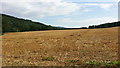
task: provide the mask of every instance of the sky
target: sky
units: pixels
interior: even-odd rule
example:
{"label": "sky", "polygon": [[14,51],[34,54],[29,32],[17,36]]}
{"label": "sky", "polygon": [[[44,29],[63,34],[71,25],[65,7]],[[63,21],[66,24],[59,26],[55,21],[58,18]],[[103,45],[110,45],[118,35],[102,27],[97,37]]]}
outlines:
{"label": "sky", "polygon": [[39,22],[49,25],[56,26],[58,26],[72,28],[86,27],[90,25],[96,25],[104,23],[113,22],[118,21],[118,4],[119,0],[19,0],[21,1],[13,0],[2,0],[0,4],[2,7],[0,9],[0,13],[6,14],[20,18],[28,19]]}

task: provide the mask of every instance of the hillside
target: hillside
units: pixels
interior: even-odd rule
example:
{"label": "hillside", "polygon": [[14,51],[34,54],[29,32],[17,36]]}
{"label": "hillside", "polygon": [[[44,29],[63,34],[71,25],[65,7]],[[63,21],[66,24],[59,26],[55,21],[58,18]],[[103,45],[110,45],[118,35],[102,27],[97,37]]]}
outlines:
{"label": "hillside", "polygon": [[93,61],[100,62],[105,61],[103,62],[117,61],[118,59],[118,28],[120,27],[113,27],[115,28],[111,28],[93,29],[85,29],[67,30],[60,30],[42,31],[23,32],[7,33],[6,33],[2,36],[3,40],[2,47],[3,59],[2,57],[3,62],[3,66],[30,66],[28,65],[35,66],[69,66],[85,64],[86,62]]}
{"label": "hillside", "polygon": [[105,28],[116,27],[120,26],[120,21],[116,22],[108,23],[106,23],[98,25],[94,25],[87,27],[91,29],[92,28]]}
{"label": "hillside", "polygon": [[[46,25],[42,23],[38,22],[36,22],[29,20],[18,18],[17,18],[13,16],[3,14],[0,14],[1,15],[2,15],[2,29],[3,33],[10,32],[19,32],[30,31],[34,31],[49,30],[59,30],[63,29],[61,30],[66,29],[64,30],[69,29],[87,29],[100,28],[104,28],[113,27],[120,26],[120,22],[104,23],[106,24],[94,25],[87,27],[89,28],[85,27],[75,28],[70,28],[58,27],[54,27],[50,25]],[[1,28],[0,30],[1,33]],[[0,26],[1,27],[1,23]]]}
{"label": "hillside", "polygon": [[43,24],[43,23],[31,21],[31,20],[22,19],[7,15],[3,14],[2,15],[2,25],[3,33],[8,32],[19,32],[30,31],[34,31],[47,30],[61,29],[63,28],[54,27],[49,25],[47,25]]}

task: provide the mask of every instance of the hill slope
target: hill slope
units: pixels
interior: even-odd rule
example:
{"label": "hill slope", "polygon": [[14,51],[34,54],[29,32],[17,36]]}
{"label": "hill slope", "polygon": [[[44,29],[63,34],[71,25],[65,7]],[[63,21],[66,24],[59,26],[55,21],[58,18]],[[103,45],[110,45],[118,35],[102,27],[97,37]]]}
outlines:
{"label": "hill slope", "polygon": [[117,22],[107,23],[106,23],[98,25],[94,25],[88,27],[91,29],[92,28],[104,28],[115,27],[120,26],[120,21]]}
{"label": "hill slope", "polygon": [[[48,25],[43,24],[39,22],[35,22],[30,20],[22,19],[7,15],[3,14],[0,14],[2,17],[2,26],[1,25],[0,23],[0,27],[2,27],[2,31],[4,32],[2,33],[9,32],[19,32],[30,31],[34,31],[47,30],[51,30],[66,29],[87,29],[87,27],[75,28],[67,28],[59,27],[55,27]],[[120,26],[120,22],[114,22],[112,23],[108,23],[97,25],[90,26],[88,27],[89,29],[94,28],[106,28],[111,27]],[[1,33],[1,28],[0,31]]]}
{"label": "hill slope", "polygon": [[3,33],[8,32],[19,32],[28,31],[32,31],[45,30],[49,30],[53,29],[51,30],[56,29],[60,29],[60,28],[49,26],[51,25],[46,25],[38,22],[34,22],[30,20],[28,20],[22,19],[7,15],[3,14],[2,15],[2,25]]}

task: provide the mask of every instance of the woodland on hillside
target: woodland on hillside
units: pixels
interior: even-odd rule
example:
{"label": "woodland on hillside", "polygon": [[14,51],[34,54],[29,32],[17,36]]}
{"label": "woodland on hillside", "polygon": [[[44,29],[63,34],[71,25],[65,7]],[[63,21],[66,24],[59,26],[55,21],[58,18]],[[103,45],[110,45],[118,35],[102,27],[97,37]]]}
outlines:
{"label": "woodland on hillside", "polygon": [[69,28],[59,27],[55,27],[50,25],[46,25],[42,23],[38,22],[35,22],[31,20],[23,19],[11,16],[3,14],[1,14],[0,15],[2,15],[2,26],[1,25],[0,27],[2,27],[2,32],[2,33],[11,32],[19,32],[30,31],[34,31],[49,30],[62,30],[66,29],[64,30],[69,29],[89,29],[102,28],[106,28],[120,26],[120,22],[119,21],[117,22],[107,23],[98,25],[94,25],[87,27],[73,28]]}

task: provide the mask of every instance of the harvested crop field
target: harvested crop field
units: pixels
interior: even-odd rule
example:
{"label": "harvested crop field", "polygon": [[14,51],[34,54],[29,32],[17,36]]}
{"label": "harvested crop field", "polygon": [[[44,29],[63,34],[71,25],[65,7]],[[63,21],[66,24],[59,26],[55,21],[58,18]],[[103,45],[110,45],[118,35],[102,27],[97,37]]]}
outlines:
{"label": "harvested crop field", "polygon": [[17,65],[22,66],[30,65],[35,66],[33,65],[40,66],[61,66],[80,65],[85,63],[85,62],[93,60],[96,61],[117,61],[118,59],[118,27],[113,27],[115,28],[110,28],[92,29],[84,29],[66,30],[59,30],[41,31],[22,32],[8,33],[4,34],[1,38],[3,39],[2,42],[2,52],[3,62],[2,60],[3,66],[12,66],[10,65],[19,66]]}

